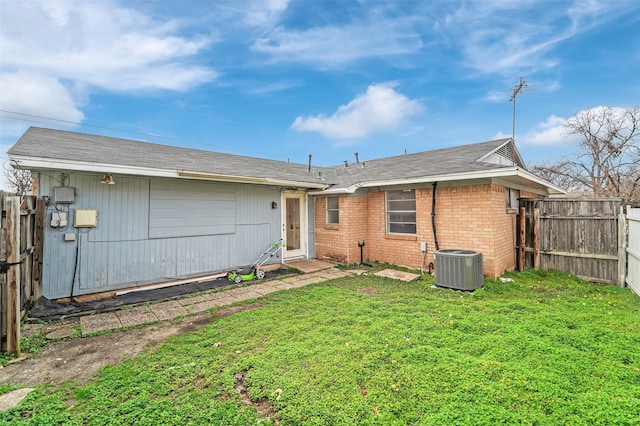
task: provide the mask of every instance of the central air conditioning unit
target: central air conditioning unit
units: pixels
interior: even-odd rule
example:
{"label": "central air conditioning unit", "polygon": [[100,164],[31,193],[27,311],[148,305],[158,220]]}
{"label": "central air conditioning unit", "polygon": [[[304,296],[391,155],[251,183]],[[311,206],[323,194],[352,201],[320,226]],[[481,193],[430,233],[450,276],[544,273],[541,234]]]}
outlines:
{"label": "central air conditioning unit", "polygon": [[484,282],[482,254],[479,252],[461,249],[449,249],[445,250],[435,251],[436,286],[460,290],[474,290],[481,287]]}

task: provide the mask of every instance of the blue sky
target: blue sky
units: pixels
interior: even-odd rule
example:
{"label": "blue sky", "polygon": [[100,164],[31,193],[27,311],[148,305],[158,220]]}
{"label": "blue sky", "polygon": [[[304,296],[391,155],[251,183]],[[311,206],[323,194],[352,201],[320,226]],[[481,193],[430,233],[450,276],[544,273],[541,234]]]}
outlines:
{"label": "blue sky", "polygon": [[58,1],[0,0],[0,156],[6,160],[6,151],[30,125],[47,127],[303,163],[312,153],[314,165],[338,165],[358,152],[363,160],[482,141],[511,135],[512,115],[511,91],[522,76],[529,85],[517,99],[516,140],[526,162],[533,163],[573,152],[577,141],[564,138],[562,123],[582,110],[599,106],[624,107],[640,105],[640,2],[631,0],[527,1],[298,1],[276,0],[252,1]]}

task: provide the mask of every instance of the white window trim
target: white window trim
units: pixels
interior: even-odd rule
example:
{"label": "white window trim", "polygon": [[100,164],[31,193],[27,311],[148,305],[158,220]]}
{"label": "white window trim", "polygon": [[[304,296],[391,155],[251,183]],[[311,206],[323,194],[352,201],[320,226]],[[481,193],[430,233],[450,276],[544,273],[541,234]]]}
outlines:
{"label": "white window trim", "polygon": [[[339,197],[337,196],[327,196],[326,199],[326,224],[329,225],[339,225],[340,221],[339,204]],[[330,222],[329,217],[329,213],[330,211],[334,211],[338,213],[338,218],[337,222]],[[338,207],[335,209],[330,209],[329,206],[329,199],[331,198],[335,198],[338,202]]]}
{"label": "white window trim", "polygon": [[392,232],[390,231],[389,214],[390,213],[389,208],[389,201],[388,196],[390,192],[406,192],[402,190],[397,190],[385,191],[385,211],[386,233],[389,235],[400,235],[417,236],[417,204],[416,193],[415,189],[412,189],[414,195],[414,199],[413,199],[416,203],[416,210],[407,210],[403,211],[399,210],[394,210],[393,213],[409,213],[413,212],[416,216],[416,222],[414,223],[416,227],[416,231],[413,233],[408,233]]}

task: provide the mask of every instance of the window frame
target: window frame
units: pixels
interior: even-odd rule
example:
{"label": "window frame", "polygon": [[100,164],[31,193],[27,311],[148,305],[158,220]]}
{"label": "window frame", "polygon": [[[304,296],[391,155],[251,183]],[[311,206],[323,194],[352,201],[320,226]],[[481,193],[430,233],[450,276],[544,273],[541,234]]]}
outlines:
{"label": "window frame", "polygon": [[[417,236],[417,210],[416,189],[411,189],[409,190],[391,190],[385,192],[385,211],[386,233],[390,235],[400,235]],[[413,210],[403,209],[390,209],[390,202],[399,202],[413,201]],[[392,231],[392,224],[409,225],[413,225],[414,228],[413,232],[396,232]],[[413,221],[396,221],[392,222],[390,219],[392,214],[409,215],[413,214]],[[397,200],[391,199],[390,194],[397,193],[409,193],[409,192],[413,193],[413,198],[401,199]]]}
{"label": "window frame", "polygon": [[[335,226],[339,225],[340,221],[339,201],[340,197],[338,196],[326,196],[326,224],[328,225]],[[336,199],[336,207],[331,207],[330,209],[329,203],[329,199]],[[330,213],[335,213],[337,219],[334,223],[330,218]]]}
{"label": "window frame", "polygon": [[506,208],[507,210],[518,209],[519,205],[520,191],[513,188],[505,187]]}

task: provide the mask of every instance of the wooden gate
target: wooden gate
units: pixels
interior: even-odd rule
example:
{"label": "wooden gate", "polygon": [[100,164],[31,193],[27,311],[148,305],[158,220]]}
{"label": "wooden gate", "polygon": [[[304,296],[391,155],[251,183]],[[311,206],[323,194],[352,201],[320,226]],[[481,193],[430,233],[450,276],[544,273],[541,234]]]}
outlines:
{"label": "wooden gate", "polygon": [[0,231],[0,260],[12,263],[22,262],[18,265],[10,266],[6,274],[0,274],[0,350],[5,350],[10,353],[19,353],[20,321],[26,310],[42,293],[42,281],[43,237],[45,209],[44,200],[37,200],[32,196],[26,196],[22,198],[8,196],[0,190],[0,209],[2,213],[2,227]]}
{"label": "wooden gate", "polygon": [[640,296],[640,208],[630,208],[627,210],[628,228],[628,242],[627,251],[628,257],[626,283],[636,294]]}
{"label": "wooden gate", "polygon": [[624,285],[624,271],[625,259],[623,246],[625,241],[624,226],[620,232],[620,222],[624,223],[621,198],[577,199],[566,198],[560,199],[546,199],[520,199],[519,225],[518,262],[518,269],[523,270],[528,268],[561,270],[599,283]]}

